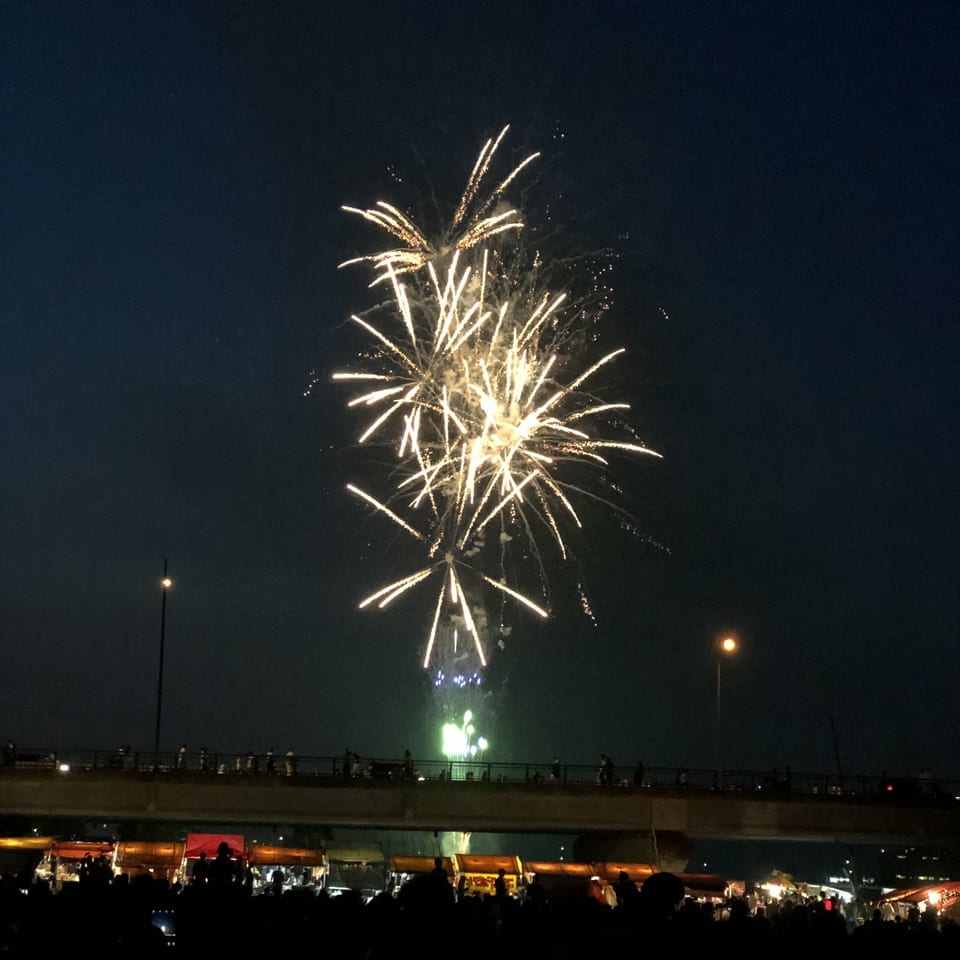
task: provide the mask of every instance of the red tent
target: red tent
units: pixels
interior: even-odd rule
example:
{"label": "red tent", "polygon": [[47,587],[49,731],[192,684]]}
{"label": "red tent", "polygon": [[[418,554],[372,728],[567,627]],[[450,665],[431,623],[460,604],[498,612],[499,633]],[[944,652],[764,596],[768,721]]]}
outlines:
{"label": "red tent", "polygon": [[219,845],[224,842],[231,848],[231,859],[245,854],[245,843],[243,835],[212,833],[188,833],[186,837],[184,855],[186,859],[199,859],[201,853],[205,853],[207,861],[216,859]]}

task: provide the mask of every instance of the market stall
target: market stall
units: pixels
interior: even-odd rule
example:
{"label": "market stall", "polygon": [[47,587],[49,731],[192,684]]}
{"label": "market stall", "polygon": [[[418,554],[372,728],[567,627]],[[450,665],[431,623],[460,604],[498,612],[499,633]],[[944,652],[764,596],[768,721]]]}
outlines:
{"label": "market stall", "polygon": [[274,879],[279,871],[279,885],[283,891],[295,888],[323,888],[326,875],[326,860],[324,852],[320,850],[251,843],[246,849],[246,861],[254,876],[254,887],[256,892],[274,889]]}
{"label": "market stall", "polygon": [[500,870],[503,869],[508,896],[517,896],[523,880],[523,868],[520,858],[516,856],[454,854],[451,858],[454,874],[454,882],[459,892],[466,896],[475,895],[495,895],[495,883]]}
{"label": "market stall", "polygon": [[16,876],[22,880],[31,879],[40,866],[47,860],[54,840],[50,837],[0,837],[0,876]]}
{"label": "market stall", "polygon": [[[435,858],[431,856],[414,856],[394,856],[390,858],[388,866],[388,888],[396,892],[403,884],[418,877],[429,875],[435,868]],[[441,857],[441,864],[451,881],[454,875],[453,861],[451,857]]]}
{"label": "market stall", "polygon": [[50,878],[55,889],[59,889],[63,883],[76,882],[99,871],[105,879],[112,879],[116,868],[116,843],[112,841],[94,841],[54,840],[49,849]]}
{"label": "market stall", "polygon": [[125,874],[131,878],[146,875],[172,883],[180,878],[184,856],[184,842],[176,842],[120,841],[117,846],[115,861],[116,872]]}

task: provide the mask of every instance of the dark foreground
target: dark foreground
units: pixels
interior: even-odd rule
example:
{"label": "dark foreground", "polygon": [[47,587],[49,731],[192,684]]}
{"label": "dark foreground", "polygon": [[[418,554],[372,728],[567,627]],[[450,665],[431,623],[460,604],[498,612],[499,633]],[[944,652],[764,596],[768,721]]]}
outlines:
{"label": "dark foreground", "polygon": [[[194,957],[218,958],[335,956],[339,960],[415,957],[474,958],[568,958],[617,957],[696,958],[715,956],[922,957],[926,960],[960,957],[960,925],[927,913],[897,922],[875,918],[851,929],[842,915],[812,903],[782,903],[750,915],[744,901],[731,901],[722,919],[714,919],[714,908],[685,899],[671,874],[659,874],[660,882],[645,885],[630,903],[611,908],[588,896],[574,893],[545,895],[523,902],[471,896],[455,902],[452,888],[425,877],[403,886],[395,898],[384,893],[365,904],[355,895],[330,896],[305,889],[252,897],[239,886],[217,890],[204,887],[173,888],[150,878],[120,879],[100,885],[70,884],[57,894],[37,883],[25,894],[13,878],[4,878],[0,895],[0,958],[69,957],[125,958]],[[175,929],[175,937],[165,936],[160,925]]]}

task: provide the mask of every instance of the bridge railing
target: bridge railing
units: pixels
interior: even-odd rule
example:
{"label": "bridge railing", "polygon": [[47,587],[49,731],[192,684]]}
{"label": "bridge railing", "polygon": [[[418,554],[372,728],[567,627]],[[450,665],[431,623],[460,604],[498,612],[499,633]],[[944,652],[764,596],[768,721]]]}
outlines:
{"label": "bridge railing", "polygon": [[794,773],[789,770],[719,770],[675,767],[645,767],[641,773],[632,767],[614,767],[611,778],[602,780],[598,765],[543,762],[500,762],[478,757],[466,760],[434,759],[413,762],[412,773],[401,758],[362,758],[345,765],[344,757],[284,754],[269,755],[231,752],[164,751],[155,757],[152,751],[126,749],[51,749],[47,747],[20,749],[12,766],[5,761],[0,776],[10,770],[49,770],[56,775],[92,772],[170,777],[199,775],[233,777],[289,776],[322,785],[369,782],[372,787],[397,782],[476,782],[549,788],[623,790],[649,790],[664,794],[687,794],[727,792],[759,799],[800,798],[841,799],[951,803],[960,802],[960,782],[929,777],[901,777],[807,773]]}

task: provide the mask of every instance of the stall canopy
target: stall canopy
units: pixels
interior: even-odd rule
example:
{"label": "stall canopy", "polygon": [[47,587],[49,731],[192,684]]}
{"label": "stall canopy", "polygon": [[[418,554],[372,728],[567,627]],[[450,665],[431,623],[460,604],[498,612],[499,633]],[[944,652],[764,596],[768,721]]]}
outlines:
{"label": "stall canopy", "polygon": [[54,842],[52,837],[43,836],[39,837],[33,836],[31,837],[0,837],[0,850],[14,849],[41,850],[45,852],[50,849]]}
{"label": "stall canopy", "polygon": [[707,874],[701,874],[681,873],[676,876],[683,882],[687,896],[695,898],[709,899],[718,899],[724,897],[729,886],[729,882],[723,877]]}
{"label": "stall canopy", "polygon": [[162,871],[168,873],[179,868],[183,860],[184,846],[183,842],[154,842],[122,841],[117,845],[116,865],[120,872],[134,873],[140,871]]}
{"label": "stall canopy", "polygon": [[532,882],[535,875],[545,891],[553,895],[569,892],[588,893],[591,880],[595,875],[593,864],[561,861],[524,861],[523,866],[528,882]]}
{"label": "stall canopy", "polygon": [[257,844],[251,844],[247,851],[247,860],[250,865],[304,866],[322,866],[324,862],[324,853],[320,850]]}
{"label": "stall canopy", "polygon": [[327,847],[326,856],[329,862],[352,864],[382,864],[385,860],[382,850],[375,848],[341,848]]}
{"label": "stall canopy", "polygon": [[[391,873],[399,875],[412,875],[429,874],[435,867],[435,858],[431,856],[392,856],[389,862],[389,868]],[[453,876],[454,868],[452,858],[444,856],[441,861],[443,867],[449,876]]]}
{"label": "stall canopy", "polygon": [[188,859],[199,859],[202,852],[208,860],[216,859],[220,843],[225,842],[230,847],[232,858],[244,855],[245,849],[244,835],[213,833],[187,833],[186,837],[184,857]]}
{"label": "stall canopy", "polygon": [[595,873],[602,881],[612,884],[618,880],[621,872],[625,872],[631,880],[640,885],[653,874],[660,872],[656,866],[648,863],[626,862],[602,862],[593,864]]}
{"label": "stall canopy", "polygon": [[881,896],[881,901],[917,904],[924,902],[938,904],[942,910],[960,899],[960,881],[947,881],[941,883],[929,885],[922,887],[904,888],[891,891]]}
{"label": "stall canopy", "polygon": [[542,880],[548,877],[572,877],[588,879],[596,874],[592,863],[567,862],[561,861],[524,861],[524,871],[529,876],[536,874]]}
{"label": "stall canopy", "polygon": [[50,853],[62,860],[83,860],[88,854],[95,859],[101,856],[112,858],[114,854],[115,844],[109,841],[53,841]]}
{"label": "stall canopy", "polygon": [[11,875],[32,874],[50,849],[53,842],[52,837],[0,837],[0,875]]}

